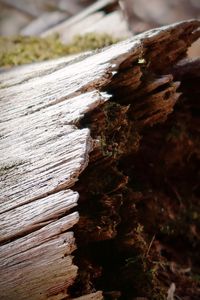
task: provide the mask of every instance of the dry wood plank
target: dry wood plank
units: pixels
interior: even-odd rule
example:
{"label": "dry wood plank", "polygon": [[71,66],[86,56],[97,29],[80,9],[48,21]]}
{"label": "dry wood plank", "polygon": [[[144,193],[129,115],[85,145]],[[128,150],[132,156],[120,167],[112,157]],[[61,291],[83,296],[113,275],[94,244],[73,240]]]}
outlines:
{"label": "dry wood plank", "polygon": [[[53,9],[56,10],[64,11],[71,15],[73,15],[77,14],[86,7],[92,2],[94,1],[90,0],[72,0],[74,1],[68,0],[44,0],[48,3],[49,1],[49,3]],[[48,6],[47,4],[46,6]]]}
{"label": "dry wood plank", "polygon": [[[29,114],[17,119],[17,106],[13,116],[14,119],[1,123],[1,145],[0,149],[1,157],[1,188],[0,213],[4,212],[21,205],[32,201],[37,198],[42,198],[46,195],[71,186],[77,179],[78,174],[84,169],[88,161],[88,154],[91,150],[93,144],[88,129],[78,129],[72,124],[77,122],[82,115],[107,100],[108,96],[95,92],[90,92],[65,101],[62,101],[38,111]],[[19,106],[21,112],[24,113],[21,106]]]}
{"label": "dry wood plank", "polygon": [[69,15],[67,13],[63,12],[56,11],[54,12],[46,12],[42,14],[36,19],[31,22],[25,27],[20,31],[20,34],[29,36],[32,35],[38,35],[50,28],[65,20],[66,20]]}
{"label": "dry wood plank", "polygon": [[[59,31],[59,36],[62,42],[67,44],[68,43],[72,42],[74,36],[79,35],[84,33],[85,29],[93,27],[96,23],[97,22],[103,19],[105,15],[104,12],[100,11],[88,16],[82,20],[81,20],[68,28],[63,27],[62,31]],[[53,33],[47,35],[55,34],[54,29],[54,28],[60,26],[58,25],[47,31]],[[43,33],[41,33],[42,38],[44,36],[47,36],[45,31],[43,35]]]}
{"label": "dry wood plank", "polygon": [[70,229],[78,222],[79,218],[79,216],[77,212],[75,212],[56,220],[50,224],[48,224],[42,228],[25,236],[6,244],[1,246],[0,257],[2,266],[3,265],[8,265],[10,259],[13,260],[14,255],[20,255],[20,253],[28,252],[29,250],[42,244],[48,241],[52,238],[56,237],[60,234],[65,232]]}
{"label": "dry wood plank", "polygon": [[5,241],[28,233],[38,229],[43,226],[62,216],[68,212],[69,210],[77,205],[78,193],[68,190],[66,191],[62,191],[49,196],[29,203],[18,207],[7,212],[1,214],[0,242],[5,242]]}
{"label": "dry wood plank", "polygon": [[119,9],[118,11],[115,11],[105,15],[101,20],[97,21],[94,25],[89,28],[84,29],[84,32],[90,32],[105,33],[109,34],[114,37],[118,38],[122,38],[124,39],[130,37],[132,35],[128,28],[128,26],[123,17]]}
{"label": "dry wood plank", "polygon": [[120,39],[130,38],[132,34],[128,27],[127,23],[123,17],[121,13],[122,12],[118,10],[104,16],[99,20],[97,20],[94,24],[87,28],[85,26],[84,28],[81,32],[81,34],[84,34],[90,32],[100,33],[105,33],[109,34],[113,37]]}
{"label": "dry wood plank", "polygon": [[[108,14],[105,14],[101,11],[92,14],[83,19],[66,29],[62,29],[59,33],[62,42],[66,43],[70,43],[76,35],[83,35],[89,32],[99,33],[100,34],[105,34],[103,33],[109,34],[113,37],[120,39],[124,39],[129,37],[132,35],[125,20],[123,18],[120,11],[119,10]],[[48,30],[50,31],[54,32],[54,28],[50,29]],[[43,32],[41,34],[43,37]],[[45,33],[44,33],[45,36],[47,34]]]}
{"label": "dry wood plank", "polygon": [[72,263],[72,259],[70,255],[74,250],[76,246],[72,232],[65,232],[78,222],[78,213],[75,212],[56,221],[44,227],[21,238],[0,247],[0,281],[1,299],[42,299],[52,297],[51,299],[60,299],[56,294],[66,295],[67,286],[73,281],[77,273],[77,268]]}
{"label": "dry wood plank", "polygon": [[84,7],[88,5],[90,1],[81,1],[77,0],[73,1],[69,0],[60,0],[55,2],[59,4],[57,4],[60,10],[68,12],[70,15],[74,15],[80,12]]}
{"label": "dry wood plank", "polygon": [[[84,34],[84,31],[89,28],[92,28],[95,24],[103,19],[105,15],[104,12],[100,11],[86,17],[85,19],[81,20],[73,25],[66,29],[65,27],[60,31],[58,32],[60,38],[63,43],[67,44],[71,42],[75,36]],[[46,33],[42,33],[41,36],[44,37],[49,35],[50,34],[46,35]],[[51,29],[48,30],[53,32],[55,27]],[[54,35],[56,32],[55,30],[55,32]]]}
{"label": "dry wood plank", "polygon": [[[144,44],[154,44],[154,40],[162,42],[169,38],[172,31],[176,30],[178,35],[184,33],[184,26],[193,26],[191,21],[148,32],[128,41],[119,44],[99,53],[58,69],[53,67],[38,76],[36,68],[30,77],[25,71],[25,76],[22,71],[19,77],[22,77],[21,84],[15,85],[1,89],[1,131],[2,135],[1,158],[2,169],[6,169],[6,180],[3,184],[4,194],[8,201],[1,200],[1,212],[5,211],[17,206],[31,201],[37,198],[71,185],[75,182],[79,173],[86,165],[81,165],[87,155],[83,155],[73,162],[74,174],[70,171],[70,160],[76,152],[89,152],[91,148],[91,142],[89,147],[83,142],[89,138],[89,130],[74,130],[74,123],[90,109],[92,109],[108,99],[108,95],[95,92],[71,99],[70,98],[82,92],[100,87],[109,82],[121,62],[131,55],[132,61],[136,61],[141,54],[145,52]],[[73,141],[69,150],[70,156],[66,150],[71,140]],[[59,158],[63,155],[62,159],[65,163],[61,167]],[[32,198],[25,193],[29,189]],[[19,147],[12,146],[14,140]],[[24,191],[20,183],[24,181]],[[42,181],[39,174],[45,175]],[[38,77],[33,78],[34,72]],[[64,168],[69,170],[67,175]],[[80,146],[76,147],[76,140]],[[10,71],[9,76],[14,77]],[[9,128],[15,128],[11,132]],[[45,152],[48,145],[48,153]],[[57,149],[56,154],[53,149]],[[24,175],[27,171],[28,176]],[[58,177],[60,180],[58,185]]]}
{"label": "dry wood plank", "polygon": [[91,5],[84,10],[67,20],[68,21],[63,22],[60,24],[49,30],[45,31],[42,35],[43,36],[47,36],[55,33],[59,33],[61,35],[61,39],[65,31],[69,30],[69,26],[70,27],[84,19],[93,14],[103,9],[107,6],[118,2],[115,0],[100,0]]}
{"label": "dry wood plank", "polygon": [[32,114],[36,112],[72,97],[87,91],[94,90],[108,83],[117,67],[120,63],[128,57],[131,51],[131,56],[135,56],[136,61],[142,50],[142,44],[138,41],[127,41],[112,47],[111,47],[104,51],[77,62],[73,63],[54,72],[41,77],[40,76],[26,82],[26,81],[19,85],[1,89],[1,100],[0,104],[1,116],[1,123],[11,119],[20,117],[26,114]]}
{"label": "dry wood plank", "polygon": [[[90,61],[84,60],[80,62],[72,64],[50,74],[30,80],[19,85],[8,88],[1,89],[2,93],[1,102],[1,134],[2,132],[1,163],[2,169],[6,169],[6,174],[2,174],[6,179],[3,184],[3,191],[1,199],[1,213],[15,207],[29,202],[34,199],[43,197],[49,193],[55,192],[64,187],[68,187],[76,181],[79,173],[83,170],[87,163],[87,156],[92,147],[89,137],[89,132],[87,129],[79,130],[74,130],[74,125],[69,125],[77,122],[78,119],[88,111],[108,99],[108,96],[95,92],[83,95],[74,99],[68,99],[81,89],[87,90],[89,85],[93,83],[93,89],[100,84],[103,85],[112,75],[112,70],[107,74],[108,70],[112,65],[108,64],[107,61],[118,59],[119,55],[127,53],[132,47],[131,43],[127,43],[113,51],[113,49],[109,49],[106,54],[102,53],[97,54],[97,57],[90,57]],[[134,43],[136,54],[140,48]],[[10,133],[9,128],[17,129]],[[16,143],[18,145],[17,149],[12,146]],[[48,145],[48,153],[45,152]],[[29,127],[25,126],[28,122]],[[112,69],[116,68],[114,64]],[[84,106],[80,104],[84,102]]]}
{"label": "dry wood plank", "polygon": [[70,43],[75,35],[83,35],[90,32],[102,34],[110,34],[113,38],[123,39],[127,38],[131,36],[131,33],[128,28],[127,24],[123,18],[119,10],[108,14],[104,14],[103,12],[97,12],[89,16],[70,27],[70,30],[64,30],[61,34],[61,38],[64,43]]}
{"label": "dry wood plank", "polygon": [[68,56],[50,60],[31,64],[21,65],[23,66],[14,67],[10,70],[6,70],[6,72],[2,71],[0,78],[0,86],[1,88],[8,87],[22,83],[31,79],[39,77],[55,72],[55,71],[63,68],[73,61],[75,58],[80,56],[80,54],[73,54],[75,55],[70,55]]}

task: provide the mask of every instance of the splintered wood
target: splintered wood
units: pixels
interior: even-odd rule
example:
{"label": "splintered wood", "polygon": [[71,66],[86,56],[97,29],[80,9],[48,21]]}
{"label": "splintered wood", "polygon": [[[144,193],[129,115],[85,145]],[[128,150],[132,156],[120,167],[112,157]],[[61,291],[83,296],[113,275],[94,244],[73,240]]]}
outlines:
{"label": "splintered wood", "polygon": [[[185,56],[187,49],[198,36],[199,21],[188,21],[153,30],[95,53],[89,53],[70,60],[66,58],[53,61],[19,67],[1,74],[0,83],[1,94],[0,109],[1,113],[0,128],[0,174],[1,178],[0,215],[0,295],[2,300],[26,299],[33,300],[70,298],[68,287],[73,284],[77,275],[77,268],[73,263],[72,252],[76,249],[76,245],[72,227],[79,221],[78,208],[78,193],[72,189],[82,171],[88,166],[90,152],[99,144],[91,138],[89,128],[79,128],[80,120],[87,114],[104,105],[113,97],[120,104],[135,103],[130,109],[130,114],[135,118],[136,126],[141,127],[154,124],[158,120],[164,120],[171,111],[179,96],[177,90],[179,83],[173,81],[173,77],[167,73],[167,66],[173,65],[181,58]],[[96,292],[76,299],[103,299],[102,292]],[[163,67],[166,73],[162,74]]]}

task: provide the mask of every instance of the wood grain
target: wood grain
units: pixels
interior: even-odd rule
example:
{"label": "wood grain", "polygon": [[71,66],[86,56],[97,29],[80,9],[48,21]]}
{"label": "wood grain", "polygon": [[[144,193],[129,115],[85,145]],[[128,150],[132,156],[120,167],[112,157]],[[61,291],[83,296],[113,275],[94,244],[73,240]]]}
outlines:
{"label": "wood grain", "polygon": [[0,251],[0,283],[1,299],[44,299],[48,298],[55,299],[61,299],[62,297],[67,295],[67,287],[72,283],[76,276],[77,272],[77,268],[72,263],[71,252],[75,250],[75,242],[72,232],[65,232],[78,221],[78,213],[73,213],[54,222],[34,232],[7,244],[1,246]]}
{"label": "wood grain", "polygon": [[[79,221],[78,213],[71,210],[77,205],[78,194],[70,189],[78,179],[80,174],[88,165],[90,152],[94,149],[96,142],[92,139],[88,128],[79,128],[79,122],[85,115],[109,101],[111,95],[105,90],[108,85],[116,91],[117,79],[119,84],[118,89],[126,89],[126,78],[131,73],[133,77],[128,81],[128,85],[133,83],[139,92],[142,82],[142,68],[138,68],[138,60],[144,56],[151,58],[153,62],[157,59],[159,51],[163,51],[169,41],[177,44],[176,50],[168,53],[170,62],[177,57],[184,54],[187,48],[196,37],[196,30],[200,24],[196,21],[189,21],[159,29],[155,29],[131,39],[97,52],[79,56],[72,60],[67,58],[42,63],[31,66],[25,66],[0,74],[0,110],[1,114],[0,123],[0,186],[1,190],[0,207],[0,291],[1,299],[11,300],[18,299],[61,299],[67,296],[68,288],[74,281],[77,274],[77,267],[73,265],[72,253],[76,248],[72,227]],[[100,293],[85,296],[79,299],[103,299]],[[149,102],[157,105],[157,97],[164,98],[161,93],[148,98]],[[140,117],[140,107],[138,102],[135,106],[133,113]],[[172,80],[170,76],[160,79],[162,84]],[[169,88],[176,92],[177,84],[173,83]],[[150,84],[144,87],[148,92],[152,88]],[[192,37],[185,40],[185,32]],[[129,67],[133,68],[133,72],[127,73]],[[154,87],[159,86],[160,82],[155,82]],[[173,105],[165,100],[166,105]],[[136,83],[134,77],[137,73]]]}

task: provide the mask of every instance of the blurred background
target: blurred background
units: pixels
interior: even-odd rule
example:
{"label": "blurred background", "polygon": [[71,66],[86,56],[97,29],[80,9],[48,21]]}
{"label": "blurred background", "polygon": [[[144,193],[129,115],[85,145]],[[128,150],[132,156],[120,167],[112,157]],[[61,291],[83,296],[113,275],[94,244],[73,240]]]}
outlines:
{"label": "blurred background", "polygon": [[[146,30],[182,20],[194,18],[200,18],[200,0],[118,0],[100,0],[98,1],[90,0],[0,0],[0,36],[9,36],[18,35],[46,37],[56,33],[60,36],[62,43],[70,43],[74,36],[78,34],[83,35],[88,32],[103,33],[109,34],[116,38],[123,39],[142,32]],[[190,56],[200,56],[200,42],[196,42],[190,51]]]}

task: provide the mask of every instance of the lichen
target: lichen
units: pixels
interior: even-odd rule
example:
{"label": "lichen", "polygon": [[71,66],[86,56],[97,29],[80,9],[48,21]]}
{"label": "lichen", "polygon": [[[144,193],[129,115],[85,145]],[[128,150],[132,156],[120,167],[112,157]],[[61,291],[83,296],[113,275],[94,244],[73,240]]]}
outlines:
{"label": "lichen", "polygon": [[90,50],[98,49],[118,42],[118,40],[107,34],[88,33],[84,35],[79,35],[75,36],[71,43],[67,44],[63,44],[60,39],[58,35],[55,35],[44,38],[39,37],[17,36],[10,37],[0,36],[0,66],[5,67],[14,66],[24,64],[56,58],[61,57],[67,55],[74,54]]}

